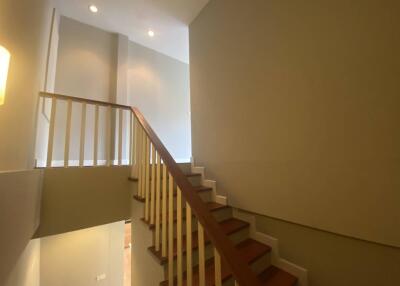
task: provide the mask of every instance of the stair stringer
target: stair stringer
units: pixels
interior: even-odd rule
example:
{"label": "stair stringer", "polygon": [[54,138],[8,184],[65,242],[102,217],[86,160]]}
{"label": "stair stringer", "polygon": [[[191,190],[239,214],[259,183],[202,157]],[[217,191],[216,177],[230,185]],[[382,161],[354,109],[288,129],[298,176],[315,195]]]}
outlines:
{"label": "stair stringer", "polygon": [[201,174],[201,181],[203,186],[207,187],[212,188],[212,201],[223,205],[227,205],[227,197],[219,195],[218,196],[217,189],[217,185],[216,181],[212,180],[209,180],[205,178],[205,167],[200,167],[195,165],[193,157],[191,159],[191,172],[195,174]]}
{"label": "stair stringer", "polygon": [[248,222],[250,225],[250,237],[260,242],[270,246],[272,249],[271,261],[273,265],[289,273],[298,278],[298,286],[308,286],[308,271],[304,268],[293,263],[281,257],[279,251],[279,240],[264,233],[257,231],[256,226],[256,217],[250,213],[241,210],[233,207],[233,217]]}
{"label": "stair stringer", "polygon": [[[293,263],[281,257],[279,251],[279,243],[278,239],[263,233],[256,230],[256,220],[255,216],[251,214],[232,207],[233,211],[233,217],[247,222],[250,224],[250,237],[253,239],[270,246],[272,248],[271,255],[271,264],[289,273],[298,278],[298,286],[308,286],[308,271],[304,268]],[[217,183],[213,180],[209,180],[205,178],[205,167],[200,167],[195,165],[193,157],[191,159],[191,173],[201,174],[201,180],[203,185],[212,188],[212,193],[213,201],[227,206],[227,197],[225,196],[218,195],[217,190]]]}

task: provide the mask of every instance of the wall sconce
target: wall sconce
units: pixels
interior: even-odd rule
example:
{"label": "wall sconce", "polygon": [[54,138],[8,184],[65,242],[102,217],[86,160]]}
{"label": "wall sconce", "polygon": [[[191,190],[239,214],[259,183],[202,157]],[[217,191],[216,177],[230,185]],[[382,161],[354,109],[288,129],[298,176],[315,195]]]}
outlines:
{"label": "wall sconce", "polygon": [[0,45],[0,105],[3,105],[5,100],[6,85],[7,81],[10,58],[10,54],[9,51]]}

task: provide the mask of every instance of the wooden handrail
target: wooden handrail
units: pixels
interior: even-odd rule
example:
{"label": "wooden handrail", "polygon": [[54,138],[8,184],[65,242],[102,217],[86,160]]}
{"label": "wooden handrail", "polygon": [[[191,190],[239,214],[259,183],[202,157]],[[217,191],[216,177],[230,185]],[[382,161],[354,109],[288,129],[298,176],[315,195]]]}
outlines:
{"label": "wooden handrail", "polygon": [[86,103],[96,105],[106,106],[110,106],[116,108],[124,109],[127,110],[131,110],[131,106],[124,105],[118,104],[102,101],[95,100],[76,97],[59,94],[44,92],[40,92],[40,96],[43,97],[51,98],[55,98],[63,100],[73,100],[71,101]]}
{"label": "wooden handrail", "polygon": [[222,258],[231,271],[238,284],[241,286],[256,286],[261,285],[256,276],[245,262],[241,258],[233,243],[221,229],[219,225],[204,203],[197,194],[195,190],[184,174],[161,141],[151,127],[142,114],[138,109],[133,107],[132,109],[133,113],[157,151],[160,155],[169,172],[182,192],[183,196],[202,225],[209,238],[219,252]]}

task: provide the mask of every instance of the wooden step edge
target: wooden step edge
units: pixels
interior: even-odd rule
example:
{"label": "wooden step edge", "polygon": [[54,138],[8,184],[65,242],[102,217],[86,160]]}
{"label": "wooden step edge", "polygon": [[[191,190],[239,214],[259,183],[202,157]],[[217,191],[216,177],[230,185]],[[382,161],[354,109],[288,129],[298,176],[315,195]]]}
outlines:
{"label": "wooden step edge", "polygon": [[[211,213],[212,212],[216,212],[223,209],[230,208],[231,208],[230,206],[226,205],[224,205],[212,202],[208,202],[210,203],[206,203]],[[156,229],[155,228],[155,224],[151,224],[143,219],[142,217],[142,221],[149,225],[149,229],[152,230]],[[186,208],[183,208],[182,211],[182,220],[185,221],[186,219]],[[177,218],[176,211],[174,211],[173,220],[174,224],[175,223],[177,222]],[[160,223],[161,225],[162,218],[160,215]],[[193,215],[191,216],[195,218],[195,214],[191,214]],[[168,213],[167,216],[168,218]],[[167,223],[168,225],[168,220]]]}
{"label": "wooden step edge", "polygon": [[[230,218],[223,221],[219,222],[220,225],[229,221],[233,220],[237,221],[241,223],[241,225],[226,232],[224,233],[228,236],[229,236],[242,230],[248,227],[249,227],[250,224],[246,222],[234,218]],[[155,251],[155,247],[153,246],[152,246],[147,249],[151,252],[159,259],[160,263],[160,264],[164,264],[168,261],[166,260],[163,261],[163,257],[161,255],[161,251]],[[207,246],[211,243],[210,239],[205,236],[204,242],[206,247]],[[192,239],[196,241],[198,234],[197,230],[192,233]],[[198,244],[196,243],[192,243],[192,249],[193,251],[198,249]],[[185,255],[187,250],[185,246],[182,249],[182,254]],[[174,248],[174,259],[178,258],[177,257],[176,249]],[[182,241],[185,241],[186,237],[185,234],[182,238]],[[176,238],[174,238],[174,246],[176,245]]]}
{"label": "wooden step edge", "polygon": [[[190,173],[185,173],[184,175],[189,178],[192,177],[198,177],[202,175],[198,173],[194,173],[188,172]],[[137,182],[138,180],[138,178],[133,177],[129,176],[131,177],[128,177],[129,182],[130,181]],[[151,179],[151,178],[152,177],[148,178]],[[162,177],[161,178],[162,180]]]}
{"label": "wooden step edge", "polygon": [[144,203],[145,202],[145,198],[142,198],[137,195],[134,195],[133,198],[138,201]]}
{"label": "wooden step edge", "polygon": [[184,174],[186,175],[184,176],[189,177],[200,177],[201,175],[201,173],[195,173],[189,172]]}
{"label": "wooden step edge", "polygon": [[247,238],[247,239],[243,241],[236,245],[237,249],[242,252],[242,257],[250,264],[254,263],[256,261],[266,254],[271,252],[272,251],[272,247],[251,238]]}
{"label": "wooden step edge", "polygon": [[160,245],[160,250],[158,251],[156,251],[154,246],[150,246],[152,247],[148,247],[149,252],[155,257],[160,264],[160,265],[164,265],[168,262],[168,258],[166,257],[162,257],[161,252],[161,247]]}
{"label": "wooden step edge", "polygon": [[[250,265],[252,264],[265,255],[271,252],[272,248],[269,246],[250,238],[249,238],[239,243],[235,246],[240,253],[243,258]],[[210,258],[205,262],[206,268],[206,280],[207,278],[207,272],[214,272],[214,258]],[[222,283],[228,280],[232,277],[232,273],[228,272],[226,268],[227,267],[223,267],[222,272]],[[194,265],[193,270],[194,280],[198,272],[198,267]],[[168,280],[165,280],[159,284],[163,286],[168,286]],[[173,285],[176,285],[177,279],[174,275],[174,281]],[[186,272],[184,272],[183,276],[184,282],[186,278]]]}
{"label": "wooden step edge", "polygon": [[[194,188],[197,193],[200,193],[212,191],[212,189],[211,187],[199,186],[195,186]],[[142,198],[137,195],[134,195],[133,198],[141,202],[145,202],[145,198]],[[175,189],[173,196],[176,197],[177,195],[177,193]],[[162,196],[160,196],[160,199],[162,199]],[[152,200],[150,199],[149,201],[151,202]]]}
{"label": "wooden step edge", "polygon": [[275,266],[271,265],[258,275],[258,278],[263,286],[292,286],[296,285],[298,278],[289,273]]}

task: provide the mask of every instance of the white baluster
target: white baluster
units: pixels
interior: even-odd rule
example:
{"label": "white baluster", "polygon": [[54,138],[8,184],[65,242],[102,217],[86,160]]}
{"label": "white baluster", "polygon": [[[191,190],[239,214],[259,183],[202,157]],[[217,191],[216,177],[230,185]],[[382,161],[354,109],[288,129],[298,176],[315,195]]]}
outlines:
{"label": "white baluster", "polygon": [[68,167],[69,165],[69,161],[70,141],[71,126],[72,108],[72,100],[68,100],[67,103],[67,110],[66,129],[65,137],[64,152],[64,167]]}
{"label": "white baluster", "polygon": [[98,142],[99,124],[99,105],[95,105],[95,116],[94,135],[94,139],[93,137],[94,142],[93,165],[96,166],[98,165]]}
{"label": "white baluster", "polygon": [[150,200],[151,204],[150,209],[150,224],[153,225],[154,225],[155,219],[155,205],[156,201],[155,197],[155,193],[156,173],[156,163],[155,165],[156,158],[156,154],[154,144],[151,144],[151,195]]}
{"label": "white baluster", "polygon": [[186,285],[188,286],[192,286],[193,281],[192,268],[192,213],[190,205],[186,202],[186,249],[187,265],[186,270]]}
{"label": "white baluster", "polygon": [[173,206],[173,192],[174,194],[173,185],[173,179],[172,175],[169,175],[169,198],[168,219],[168,270],[168,276],[169,286],[173,286],[173,266],[174,262],[173,251],[173,211],[174,213]]}
{"label": "white baluster", "polygon": [[50,121],[49,132],[48,143],[47,162],[46,166],[49,167],[53,166],[52,165],[53,147],[54,140],[55,124],[56,112],[57,100],[54,96],[52,99],[52,103]]}
{"label": "white baluster", "polygon": [[112,109],[111,106],[108,106],[107,109],[106,129],[106,166],[111,166],[111,138],[112,134],[111,129],[112,113]]}
{"label": "white baluster", "polygon": [[215,286],[222,286],[221,267],[221,258],[219,253],[217,249],[214,246],[214,253],[215,271]]}
{"label": "white baluster", "polygon": [[155,224],[155,250],[158,251],[160,250],[160,195],[161,171],[161,167],[160,156],[157,152],[156,161],[157,159],[156,166],[156,181],[155,179],[156,187],[156,205]]}
{"label": "white baluster", "polygon": [[183,264],[182,255],[182,195],[181,191],[178,186],[177,191],[177,268],[178,286],[182,286],[183,280],[183,275],[182,262]]}
{"label": "white baluster", "polygon": [[122,165],[122,156],[123,140],[122,142],[123,134],[123,109],[119,109],[119,124],[118,141],[118,164],[119,166]]}
{"label": "white baluster", "polygon": [[162,188],[162,257],[166,257],[167,255],[167,198],[168,200],[167,193],[167,168],[165,164],[163,164],[163,168],[162,183],[163,187]]}
{"label": "white baluster", "polygon": [[205,286],[205,250],[204,231],[203,227],[198,221],[198,242],[199,262],[199,286]]}
{"label": "white baluster", "polygon": [[85,146],[86,128],[86,103],[84,103],[82,104],[81,123],[81,128],[80,145],[80,149],[79,166],[82,167],[84,166],[85,150]]}

